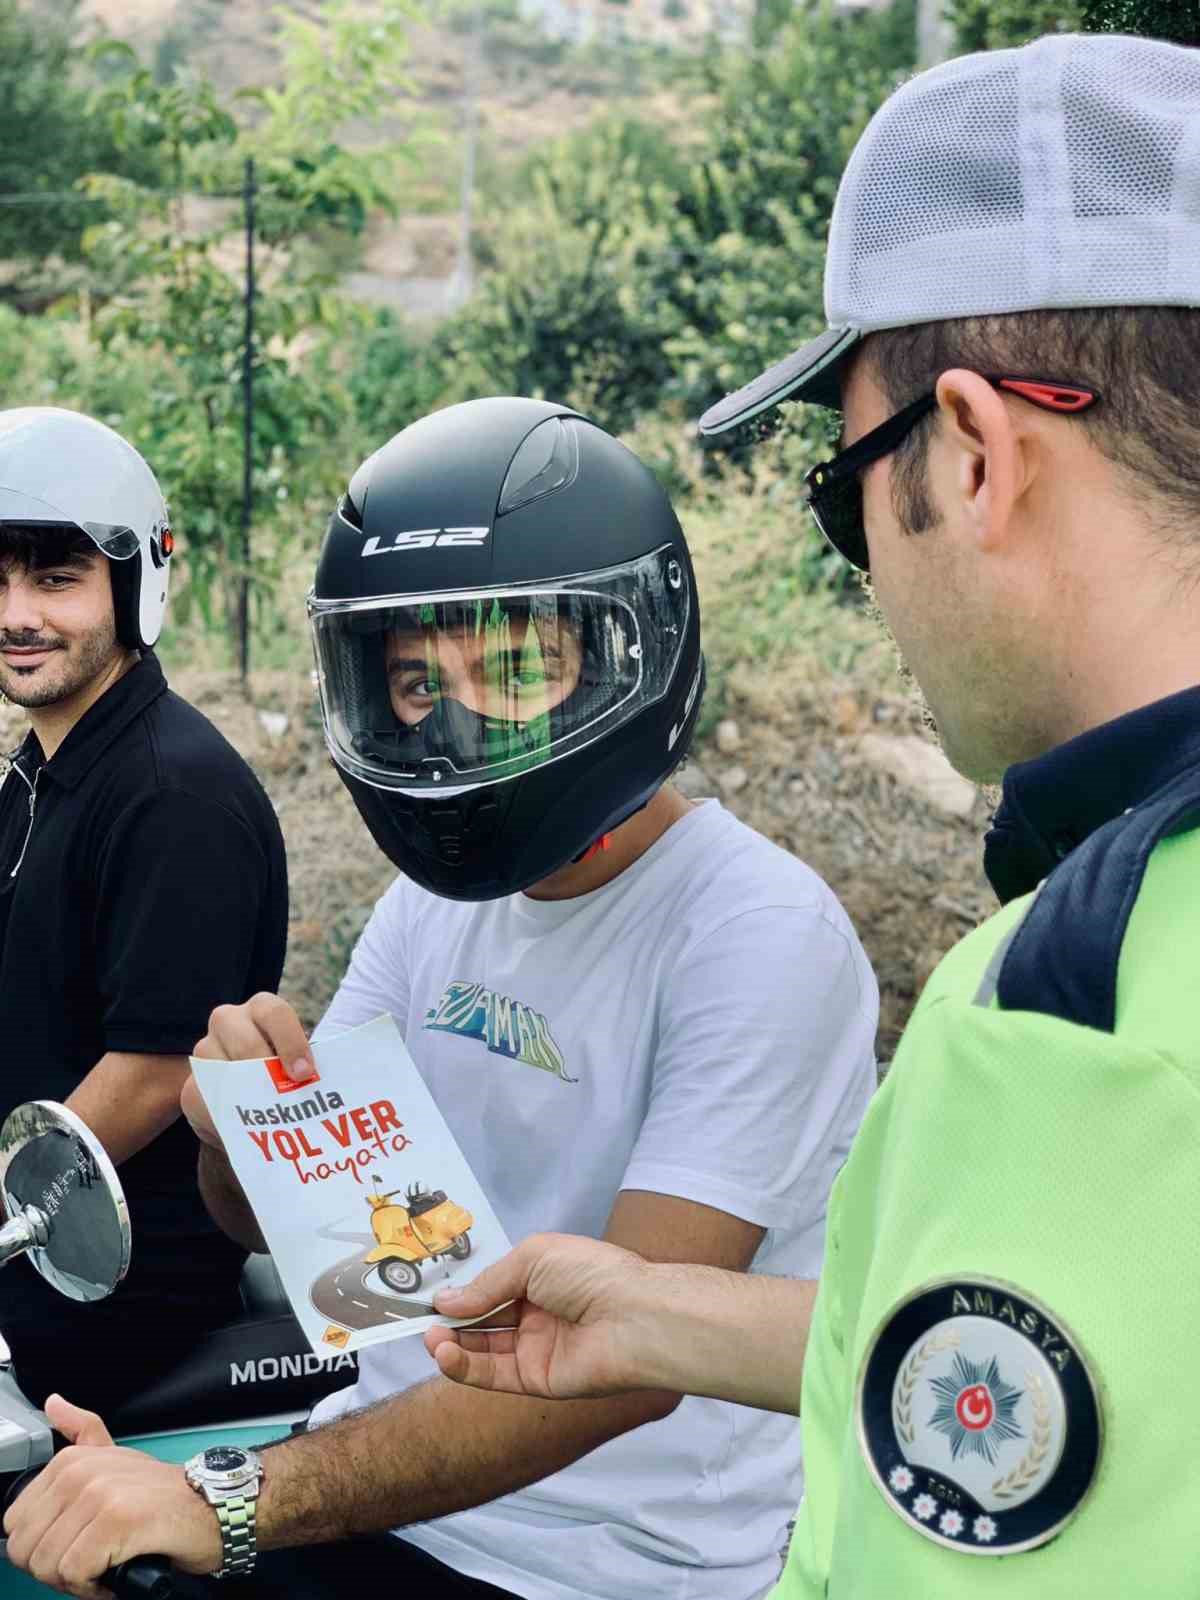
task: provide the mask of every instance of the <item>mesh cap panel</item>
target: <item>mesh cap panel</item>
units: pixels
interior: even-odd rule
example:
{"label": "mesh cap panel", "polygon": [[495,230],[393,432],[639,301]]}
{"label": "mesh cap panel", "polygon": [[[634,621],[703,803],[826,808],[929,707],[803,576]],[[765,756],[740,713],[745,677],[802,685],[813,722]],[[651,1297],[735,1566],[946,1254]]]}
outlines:
{"label": "mesh cap panel", "polygon": [[910,80],[877,112],[847,165],[832,219],[826,275],[826,310],[831,326],[869,330],[961,316],[1092,305],[1200,304],[1200,51],[1133,37],[1056,35],[1022,48],[958,58]]}

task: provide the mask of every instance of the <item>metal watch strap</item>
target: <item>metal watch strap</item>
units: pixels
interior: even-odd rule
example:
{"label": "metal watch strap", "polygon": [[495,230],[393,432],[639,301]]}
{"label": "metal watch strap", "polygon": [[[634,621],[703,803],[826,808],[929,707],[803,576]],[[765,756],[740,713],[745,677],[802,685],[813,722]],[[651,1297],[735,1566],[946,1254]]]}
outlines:
{"label": "metal watch strap", "polygon": [[221,1532],[223,1556],[222,1567],[213,1575],[220,1578],[246,1575],[254,1568],[257,1552],[256,1529],[256,1499],[237,1494],[213,1503],[212,1508],[216,1514]]}

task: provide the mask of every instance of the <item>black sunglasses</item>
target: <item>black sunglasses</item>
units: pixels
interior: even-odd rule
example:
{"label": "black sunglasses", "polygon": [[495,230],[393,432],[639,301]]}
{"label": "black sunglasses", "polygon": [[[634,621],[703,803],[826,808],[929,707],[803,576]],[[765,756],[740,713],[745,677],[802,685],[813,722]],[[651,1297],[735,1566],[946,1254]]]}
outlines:
{"label": "black sunglasses", "polygon": [[[869,571],[869,551],[864,527],[861,470],[894,451],[917,425],[938,404],[935,392],[917,399],[830,460],[816,465],[806,474],[807,502],[819,529],[831,546],[858,570]],[[1057,381],[984,374],[985,380],[1000,390],[1011,392],[1045,410],[1071,415],[1082,413],[1101,399],[1092,388]]]}

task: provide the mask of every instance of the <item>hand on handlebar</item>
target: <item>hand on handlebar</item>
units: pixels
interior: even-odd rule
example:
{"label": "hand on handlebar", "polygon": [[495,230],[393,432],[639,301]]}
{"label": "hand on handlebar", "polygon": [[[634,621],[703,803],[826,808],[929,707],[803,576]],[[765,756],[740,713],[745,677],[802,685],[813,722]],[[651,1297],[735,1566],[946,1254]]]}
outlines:
{"label": "hand on handlebar", "polygon": [[[192,1054],[206,1060],[231,1061],[279,1057],[294,1080],[304,1081],[315,1074],[316,1069],[302,1023],[291,1005],[278,995],[262,992],[243,1004],[220,1006],[211,1013],[207,1035],[196,1044]],[[218,1150],[223,1146],[193,1078],[189,1077],[181,1095],[181,1107],[199,1141]]]}
{"label": "hand on handlebar", "polygon": [[110,1570],[154,1551],[168,1557],[188,1573],[206,1573],[221,1566],[220,1530],[210,1507],[187,1485],[182,1470],[137,1451],[114,1446],[102,1419],[54,1395],[46,1401],[46,1414],[53,1427],[70,1441],[19,1495],[4,1515],[8,1560],[44,1584],[87,1600],[112,1600],[103,1583]]}

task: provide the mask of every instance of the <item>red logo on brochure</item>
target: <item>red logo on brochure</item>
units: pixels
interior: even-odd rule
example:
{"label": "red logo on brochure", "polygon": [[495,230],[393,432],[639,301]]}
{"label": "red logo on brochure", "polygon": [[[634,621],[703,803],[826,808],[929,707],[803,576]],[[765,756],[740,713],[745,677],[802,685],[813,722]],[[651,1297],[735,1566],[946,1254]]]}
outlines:
{"label": "red logo on brochure", "polygon": [[265,1064],[275,1087],[281,1094],[310,1087],[319,1081],[320,1073],[314,1070],[309,1078],[298,1080],[291,1077],[280,1058],[267,1058]]}

